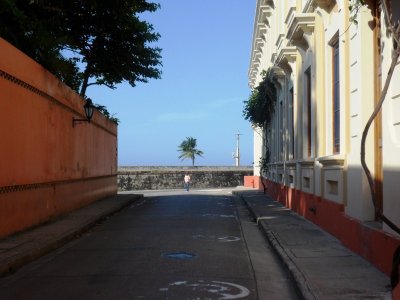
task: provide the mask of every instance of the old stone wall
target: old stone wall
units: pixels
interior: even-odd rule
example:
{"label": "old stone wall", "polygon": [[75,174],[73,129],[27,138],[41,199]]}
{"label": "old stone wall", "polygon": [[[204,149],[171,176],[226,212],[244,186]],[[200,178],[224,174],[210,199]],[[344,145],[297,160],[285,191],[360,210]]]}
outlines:
{"label": "old stone wall", "polygon": [[183,178],[187,172],[191,177],[191,188],[209,188],[232,187],[239,186],[244,184],[244,176],[253,176],[253,169],[250,167],[121,167],[118,171],[118,187],[119,191],[136,190],[178,189],[183,188]]}

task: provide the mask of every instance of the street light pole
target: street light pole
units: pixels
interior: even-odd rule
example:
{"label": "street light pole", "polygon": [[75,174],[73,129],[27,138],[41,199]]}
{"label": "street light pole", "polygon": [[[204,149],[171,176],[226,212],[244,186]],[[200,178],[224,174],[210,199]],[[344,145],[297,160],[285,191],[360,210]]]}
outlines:
{"label": "street light pole", "polygon": [[238,168],[240,165],[240,149],[239,145],[240,139],[240,134],[241,136],[240,132],[239,132],[235,134],[237,137],[237,144],[236,153],[234,155],[235,160],[235,164]]}

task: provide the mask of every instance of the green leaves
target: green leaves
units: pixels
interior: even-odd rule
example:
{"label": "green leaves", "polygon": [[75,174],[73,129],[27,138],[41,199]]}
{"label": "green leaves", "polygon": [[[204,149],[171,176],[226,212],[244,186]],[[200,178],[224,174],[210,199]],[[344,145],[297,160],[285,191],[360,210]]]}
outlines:
{"label": "green leaves", "polygon": [[64,57],[60,51],[66,40],[63,31],[63,23],[61,17],[61,12],[50,6],[36,3],[37,1],[0,0],[0,36],[5,39],[42,65],[59,78],[74,89],[79,88],[79,79],[77,75],[78,68],[73,60]]}
{"label": "green leaves", "polygon": [[196,149],[197,145],[197,140],[192,137],[188,137],[179,145],[178,150],[181,154],[178,158],[182,160],[186,159],[190,159],[192,160],[192,164],[194,167],[195,156],[199,156],[202,157],[203,153],[203,151]]}
{"label": "green leaves", "polygon": [[[245,106],[243,110],[243,115],[246,120],[250,121],[253,125],[263,129],[264,132],[270,124],[272,120],[275,109],[275,105],[277,100],[277,91],[271,69],[262,72],[263,79],[256,88],[253,89],[248,101],[245,101]],[[266,142],[262,144],[266,147],[264,155],[259,160],[260,171],[263,175],[268,169],[270,161],[270,153]],[[267,137],[263,136],[263,140]]]}
{"label": "green leaves", "polygon": [[118,125],[120,121],[120,120],[113,115],[111,115],[105,106],[93,103],[94,108],[96,109],[105,116],[105,117],[113,122]]}
{"label": "green leaves", "polygon": [[262,72],[263,79],[256,88],[254,88],[248,100],[244,102],[245,104],[243,111],[243,117],[254,125],[261,128],[265,129],[271,122],[273,115],[276,101],[277,97],[277,93],[271,70],[266,71]]}
{"label": "green leaves", "polygon": [[350,22],[355,23],[353,24],[358,25],[357,16],[360,9],[364,4],[365,6],[365,0],[351,0],[348,7],[350,12]]}
{"label": "green leaves", "polygon": [[159,39],[159,34],[154,32],[152,26],[148,23],[139,19],[139,14],[147,10],[153,11],[157,9],[158,5],[141,1],[94,1],[96,5],[92,6],[76,0],[70,4],[65,12],[70,20],[70,35],[72,40],[69,46],[79,54],[82,63],[86,63],[85,69],[82,73],[83,79],[80,94],[85,95],[87,86],[94,85],[105,85],[110,88],[115,88],[115,85],[124,81],[128,82],[131,86],[135,86],[138,81],[147,82],[148,78],[160,78],[161,72],[158,68],[161,64],[161,48],[148,46]]}
{"label": "green leaves", "polygon": [[41,64],[51,72],[84,97],[88,86],[93,85],[103,85],[114,89],[116,84],[126,81],[133,87],[138,81],[145,82],[150,78],[161,78],[161,49],[150,45],[159,39],[160,35],[154,31],[152,25],[140,19],[140,13],[157,11],[160,5],[143,0],[116,0],[112,1],[94,0],[35,0],[29,1],[7,0],[0,0],[0,36],[4,38]]}

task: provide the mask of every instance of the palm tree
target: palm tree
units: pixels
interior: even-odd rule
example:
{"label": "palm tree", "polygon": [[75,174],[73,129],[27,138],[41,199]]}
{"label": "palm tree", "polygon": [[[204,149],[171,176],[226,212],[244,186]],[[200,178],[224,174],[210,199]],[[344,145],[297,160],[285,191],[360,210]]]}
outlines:
{"label": "palm tree", "polygon": [[186,140],[183,141],[178,148],[178,151],[182,153],[179,157],[182,161],[187,158],[189,158],[192,160],[192,164],[194,167],[195,156],[199,156],[202,157],[203,153],[203,151],[196,149],[197,145],[197,141],[195,138],[191,137],[187,137]]}

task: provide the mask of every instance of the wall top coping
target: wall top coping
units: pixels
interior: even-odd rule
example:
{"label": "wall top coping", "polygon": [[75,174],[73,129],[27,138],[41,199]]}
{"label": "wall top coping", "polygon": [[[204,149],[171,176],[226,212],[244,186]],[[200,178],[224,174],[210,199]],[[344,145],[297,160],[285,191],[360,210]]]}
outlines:
{"label": "wall top coping", "polygon": [[[50,72],[20,50],[2,38],[0,36],[0,57],[6,57],[10,59],[0,60],[0,77],[10,81],[28,90],[33,93],[38,94],[41,98],[61,106],[66,110],[71,112],[72,115],[76,117],[80,116],[85,117],[83,107],[84,103],[84,99]],[[91,123],[116,136],[118,126],[113,122],[109,120],[99,112],[95,110]],[[13,63],[9,63],[11,59]]]}
{"label": "wall top coping", "polygon": [[240,167],[232,166],[178,166],[118,166],[118,172],[131,171],[187,171],[249,171],[253,171],[253,166],[238,166]]}

